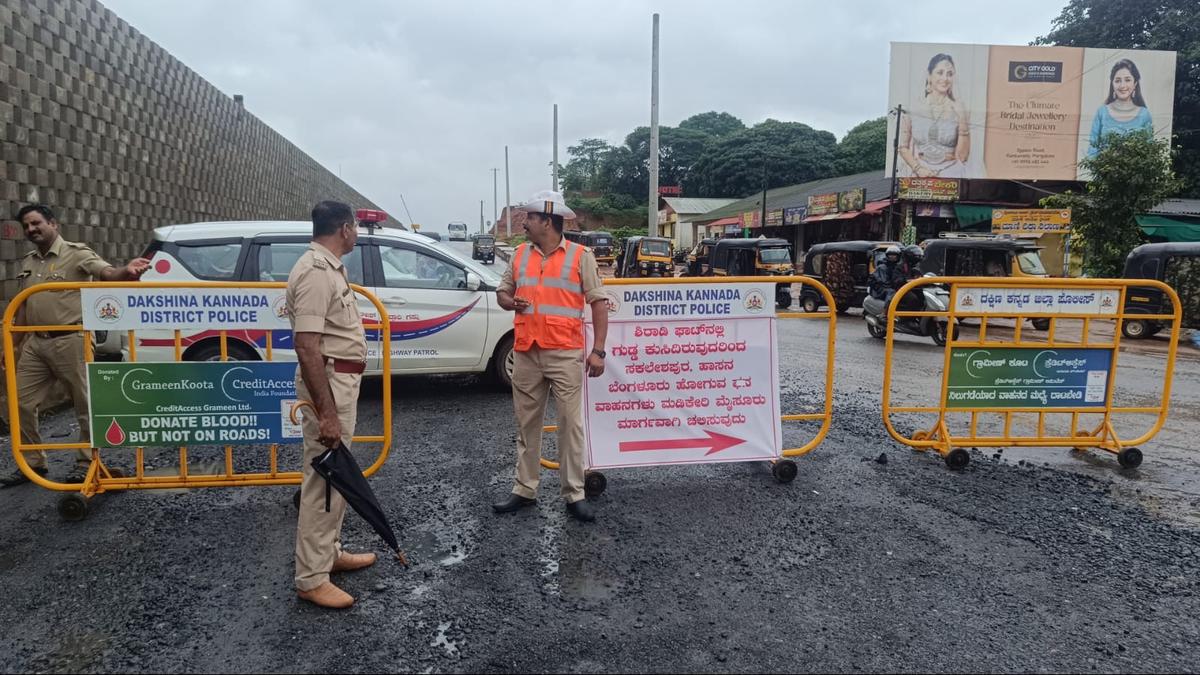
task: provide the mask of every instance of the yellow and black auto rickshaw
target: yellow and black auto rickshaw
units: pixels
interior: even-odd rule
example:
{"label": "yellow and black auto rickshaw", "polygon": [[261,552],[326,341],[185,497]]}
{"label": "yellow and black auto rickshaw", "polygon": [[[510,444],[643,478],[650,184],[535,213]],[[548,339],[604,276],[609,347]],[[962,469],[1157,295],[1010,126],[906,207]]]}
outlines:
{"label": "yellow and black auto rickshaw", "polygon": [[598,264],[612,265],[615,259],[614,242],[611,234],[603,231],[587,231],[565,230],[563,236],[570,241],[586,246],[591,249]]}
{"label": "yellow and black auto rickshaw", "polygon": [[[708,276],[790,276],[795,273],[789,243],[783,239],[723,239],[716,241],[710,254]],[[779,309],[787,309],[792,305],[791,283],[778,283],[776,289],[776,304]]]}
{"label": "yellow and black auto rickshaw", "polygon": [[624,278],[641,277],[673,277],[672,244],[670,239],[644,236],[634,236],[626,240],[616,259],[615,276]]}
{"label": "yellow and black auto rickshaw", "polygon": [[718,239],[714,238],[706,238],[699,241],[688,253],[685,260],[686,268],[679,276],[703,276],[707,271],[709,263],[711,251]]}
{"label": "yellow and black auto rickshaw", "polygon": [[[1133,249],[1127,256],[1123,279],[1153,279],[1165,282],[1173,288],[1180,298],[1184,328],[1200,328],[1200,242],[1169,242],[1144,244]],[[1151,287],[1131,287],[1126,291],[1125,312],[1137,314],[1170,314],[1173,310],[1172,303],[1162,291]],[[1167,326],[1158,322],[1126,318],[1122,323],[1122,333],[1126,338],[1140,339],[1152,337]]]}

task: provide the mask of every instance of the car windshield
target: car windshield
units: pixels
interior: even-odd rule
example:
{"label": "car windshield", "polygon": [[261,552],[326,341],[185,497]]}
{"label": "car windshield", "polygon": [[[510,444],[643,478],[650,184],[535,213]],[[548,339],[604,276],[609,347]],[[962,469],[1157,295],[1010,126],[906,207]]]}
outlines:
{"label": "car windshield", "polygon": [[593,241],[595,246],[611,246],[611,239],[607,237],[596,237]]}
{"label": "car windshield", "polygon": [[479,245],[491,245],[494,243],[494,239],[490,237],[477,237],[475,242]]}
{"label": "car windshield", "polygon": [[1018,252],[1017,257],[1022,272],[1031,275],[1043,275],[1047,274],[1037,251],[1031,251]]}
{"label": "car windshield", "polygon": [[641,252],[646,255],[655,256],[670,256],[670,246],[669,242],[663,241],[643,241],[641,244]]}
{"label": "car windshield", "polygon": [[780,247],[778,248],[768,248],[760,249],[760,258],[763,263],[771,264],[790,263],[790,256],[787,248]]}

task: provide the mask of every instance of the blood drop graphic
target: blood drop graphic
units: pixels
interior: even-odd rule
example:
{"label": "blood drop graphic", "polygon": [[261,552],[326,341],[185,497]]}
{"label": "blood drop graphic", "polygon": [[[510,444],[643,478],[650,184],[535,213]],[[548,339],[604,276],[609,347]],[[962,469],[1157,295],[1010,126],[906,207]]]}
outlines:
{"label": "blood drop graphic", "polygon": [[126,434],[114,417],[106,432],[105,437],[106,441],[112,445],[116,446],[122,444],[126,438]]}

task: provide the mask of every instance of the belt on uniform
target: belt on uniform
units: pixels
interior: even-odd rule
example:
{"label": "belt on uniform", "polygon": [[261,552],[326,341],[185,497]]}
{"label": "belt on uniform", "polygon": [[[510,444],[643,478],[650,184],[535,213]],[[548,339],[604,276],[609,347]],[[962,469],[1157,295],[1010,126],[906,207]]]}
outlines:
{"label": "belt on uniform", "polygon": [[366,362],[362,361],[331,358],[327,357],[325,362],[333,364],[335,373],[350,374],[362,374],[365,370]]}
{"label": "belt on uniform", "polygon": [[79,331],[69,330],[52,330],[50,331],[33,331],[35,336],[45,339],[51,339],[68,335],[76,334]]}

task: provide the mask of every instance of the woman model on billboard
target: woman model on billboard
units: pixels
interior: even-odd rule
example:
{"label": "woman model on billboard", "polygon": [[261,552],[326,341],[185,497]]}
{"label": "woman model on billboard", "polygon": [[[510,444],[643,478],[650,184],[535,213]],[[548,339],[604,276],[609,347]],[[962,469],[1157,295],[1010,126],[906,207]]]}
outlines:
{"label": "woman model on billboard", "polygon": [[970,133],[967,109],[954,95],[955,65],[952,57],[944,52],[934,55],[928,65],[923,97],[914,110],[906,112],[902,119],[898,151],[908,168],[902,172],[911,176],[960,178],[965,175],[964,166],[970,154]]}
{"label": "woman model on billboard", "polygon": [[1141,78],[1136,66],[1130,59],[1121,59],[1114,64],[1110,76],[1110,89],[1106,102],[1096,111],[1089,138],[1088,157],[1096,156],[1101,140],[1109,133],[1123,134],[1143,129],[1153,131],[1152,119],[1144,101],[1140,84]]}

